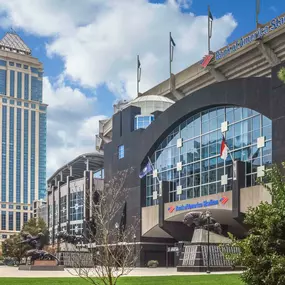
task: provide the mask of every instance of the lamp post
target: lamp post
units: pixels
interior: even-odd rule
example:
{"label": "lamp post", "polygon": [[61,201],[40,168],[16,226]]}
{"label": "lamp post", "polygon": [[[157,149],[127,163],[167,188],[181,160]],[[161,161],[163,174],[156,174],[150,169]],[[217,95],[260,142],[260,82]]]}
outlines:
{"label": "lamp post", "polygon": [[208,234],[207,247],[207,273],[210,274],[210,234],[209,227],[211,214],[210,211],[206,211],[207,225]]}

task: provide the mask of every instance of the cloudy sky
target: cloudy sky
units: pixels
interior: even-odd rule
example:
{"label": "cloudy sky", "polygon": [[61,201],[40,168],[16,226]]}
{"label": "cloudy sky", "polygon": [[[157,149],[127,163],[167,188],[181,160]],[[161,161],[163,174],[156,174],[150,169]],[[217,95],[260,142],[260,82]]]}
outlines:
{"label": "cloudy sky", "polygon": [[[44,65],[45,73],[43,84],[44,102],[48,104],[47,177],[65,163],[81,153],[95,151],[95,135],[98,130],[98,121],[112,114],[112,104],[120,98],[134,98],[136,94],[136,55],[140,54],[142,69],[141,91],[144,91],[168,77],[168,38],[170,30],[176,43],[173,67],[175,73],[200,60],[207,52],[207,5],[210,4],[214,19],[212,45],[212,50],[216,50],[255,28],[255,0],[241,0],[237,1],[221,0],[86,0],[79,1],[70,0],[0,0],[0,37],[12,27],[22,38]],[[275,0],[261,0],[261,9],[260,22],[264,23],[285,12],[285,1]]]}

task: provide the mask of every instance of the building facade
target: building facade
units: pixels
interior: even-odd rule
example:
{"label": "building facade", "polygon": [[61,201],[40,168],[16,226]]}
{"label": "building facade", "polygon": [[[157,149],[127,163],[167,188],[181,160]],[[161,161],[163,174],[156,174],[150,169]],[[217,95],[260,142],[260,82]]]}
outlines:
{"label": "building facade", "polygon": [[46,224],[47,226],[48,222],[48,217],[47,213],[48,211],[47,206],[47,202],[41,199],[42,200],[35,200],[33,203],[33,218],[37,219],[42,218]]}
{"label": "building facade", "polygon": [[0,151],[2,159],[0,165],[1,180],[0,187],[1,220],[0,223],[0,241],[21,230],[23,225],[32,215],[33,211],[32,202],[45,197],[46,189],[46,113],[47,105],[43,103],[42,92],[42,88],[43,66],[37,58],[32,57],[31,51],[18,35],[14,33],[7,33],[0,41],[0,123],[1,127],[0,136]]}
{"label": "building facade", "polygon": [[[130,106],[115,114],[112,119],[112,141],[104,145],[104,170],[106,182],[123,170],[131,167],[135,170],[128,176],[125,185],[132,191],[126,199],[126,224],[131,224],[135,215],[141,222],[137,232],[137,242],[141,249],[140,259],[138,265],[143,266],[151,259],[158,260],[161,266],[170,265],[179,265],[181,253],[167,253],[167,247],[175,247],[191,240],[193,229],[186,226],[182,222],[185,214],[190,211],[202,212],[209,209],[214,217],[222,226],[224,234],[231,232],[238,237],[242,237],[248,232],[243,223],[243,216],[249,206],[255,207],[262,201],[272,201],[269,192],[257,183],[257,178],[263,179],[264,171],[274,163],[285,161],[285,152],[284,148],[285,136],[283,130],[285,114],[283,107],[285,103],[284,94],[285,86],[277,77],[277,72],[284,65],[280,64],[272,68],[271,78],[265,77],[251,77],[224,81],[205,87],[178,101],[163,112],[157,115],[146,129],[136,129],[135,122],[141,111],[139,107]],[[229,148],[229,154],[226,160],[221,159],[220,150],[224,134]],[[140,180],[139,175],[150,159],[152,163],[152,170]]]}
{"label": "building facade", "polygon": [[63,231],[73,235],[82,235],[87,236],[87,225],[92,215],[92,199],[88,198],[97,190],[102,190],[104,185],[104,171],[102,170],[103,164],[103,155],[96,153],[90,153],[79,156],[56,171],[48,180],[48,188],[47,207],[50,244],[54,244],[58,241],[56,237],[57,233]]}

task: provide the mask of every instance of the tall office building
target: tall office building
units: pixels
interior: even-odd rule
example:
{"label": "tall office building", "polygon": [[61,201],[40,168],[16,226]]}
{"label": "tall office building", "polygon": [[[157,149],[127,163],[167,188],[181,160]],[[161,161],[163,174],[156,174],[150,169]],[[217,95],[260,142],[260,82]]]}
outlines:
{"label": "tall office building", "polygon": [[45,198],[46,184],[46,111],[47,105],[42,103],[42,87],[43,65],[39,62],[37,58],[32,57],[30,49],[16,33],[7,33],[0,41],[0,151],[1,155],[0,168],[0,211],[1,215],[0,224],[0,241],[21,230],[22,226],[32,215],[32,204],[34,200]]}

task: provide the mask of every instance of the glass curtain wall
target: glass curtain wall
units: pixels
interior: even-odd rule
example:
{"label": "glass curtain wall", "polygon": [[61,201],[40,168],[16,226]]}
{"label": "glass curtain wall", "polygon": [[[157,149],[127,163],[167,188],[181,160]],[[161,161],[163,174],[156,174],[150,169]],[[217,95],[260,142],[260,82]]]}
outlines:
{"label": "glass curtain wall", "polygon": [[[272,160],[271,152],[272,148],[272,129],[271,120],[264,116],[250,109],[237,107],[218,107],[201,112],[187,119],[172,131],[162,142],[153,154],[151,158],[154,167],[157,171],[159,180],[164,181],[170,181],[169,186],[169,201],[171,202],[204,196],[226,191],[232,190],[232,162],[230,154],[225,161],[220,158],[220,150],[222,139],[221,124],[226,121],[228,122],[228,130],[224,133],[230,153],[235,160],[246,161],[246,179],[245,184],[247,188],[256,184],[257,172],[257,167],[263,165],[266,167],[271,164]],[[149,173],[146,178],[146,207],[157,203],[152,196],[153,191],[158,191],[158,180]],[[265,136],[265,147],[257,148],[257,138]],[[221,185],[221,175],[228,174],[228,180],[227,185]],[[182,186],[182,195],[176,195],[176,189],[178,185]],[[177,148],[177,139],[182,138],[182,146]],[[177,167],[178,162],[182,162],[182,170],[178,172]]]}

